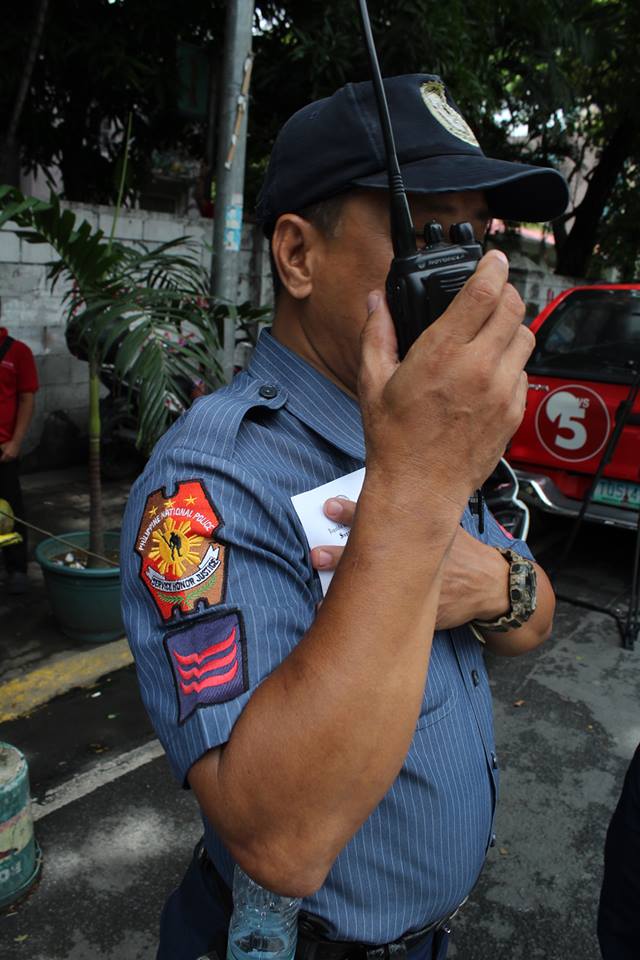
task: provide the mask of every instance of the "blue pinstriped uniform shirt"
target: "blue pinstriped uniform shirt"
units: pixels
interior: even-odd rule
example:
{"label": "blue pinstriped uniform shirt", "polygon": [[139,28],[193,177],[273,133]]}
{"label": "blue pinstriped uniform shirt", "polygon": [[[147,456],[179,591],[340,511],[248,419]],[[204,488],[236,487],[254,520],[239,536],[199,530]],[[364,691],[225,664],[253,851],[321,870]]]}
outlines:
{"label": "blue pinstriped uniform shirt", "polygon": [[[135,657],[143,699],[178,780],[183,783],[190,767],[206,750],[226,742],[253,690],[292,650],[312,623],[322,589],[310,563],[307,541],[291,503],[291,497],[364,466],[364,442],[359,408],[351,398],[265,332],[261,337],[249,367],[228,386],[198,401],[163,437],[131,493],[124,521],[122,563],[125,626]],[[449,914],[467,894],[478,877],[490,841],[498,782],[490,691],[480,646],[467,627],[435,633],[422,709],[404,766],[390,790],[337,858],[322,889],[304,903],[305,908],[327,921],[331,938],[383,943]],[[483,536],[479,534],[475,518],[467,510],[462,519],[463,528],[481,540],[531,556],[525,544],[509,539],[488,513]],[[205,820],[205,839],[210,855],[230,884],[234,866],[223,844]],[[219,522],[213,539],[195,537],[201,493]],[[190,599],[169,616],[176,580]],[[183,579],[197,569],[201,582]],[[221,543],[226,551],[222,564],[216,549]]]}

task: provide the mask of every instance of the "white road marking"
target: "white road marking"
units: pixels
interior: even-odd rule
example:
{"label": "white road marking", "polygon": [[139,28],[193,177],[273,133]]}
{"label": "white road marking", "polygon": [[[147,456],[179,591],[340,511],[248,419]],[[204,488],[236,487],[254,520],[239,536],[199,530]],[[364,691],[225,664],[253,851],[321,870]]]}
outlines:
{"label": "white road marking", "polygon": [[32,803],[33,820],[36,821],[75,801],[84,797],[105,785],[163,755],[164,751],[159,741],[154,740],[117,757],[108,759],[92,769],[76,776],[62,784],[54,790],[48,792],[41,801]]}

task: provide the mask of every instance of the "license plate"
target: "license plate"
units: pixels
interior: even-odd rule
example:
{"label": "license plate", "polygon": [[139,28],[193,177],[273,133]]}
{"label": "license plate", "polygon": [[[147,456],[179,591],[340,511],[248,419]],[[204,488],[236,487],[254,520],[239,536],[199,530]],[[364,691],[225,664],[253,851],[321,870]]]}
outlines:
{"label": "license plate", "polygon": [[595,502],[625,507],[631,509],[640,510],[640,485],[628,482],[603,479],[597,483],[593,497]]}

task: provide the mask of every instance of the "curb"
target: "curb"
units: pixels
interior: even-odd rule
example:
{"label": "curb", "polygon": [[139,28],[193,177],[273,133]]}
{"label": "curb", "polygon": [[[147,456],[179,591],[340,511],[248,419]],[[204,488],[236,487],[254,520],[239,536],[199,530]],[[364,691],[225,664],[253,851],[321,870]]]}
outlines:
{"label": "curb", "polygon": [[0,723],[17,719],[52,699],[77,687],[89,686],[103,675],[133,664],[133,658],[127,641],[124,637],[119,640],[97,646],[93,649],[83,651],[59,658],[53,658],[21,676],[0,684]]}

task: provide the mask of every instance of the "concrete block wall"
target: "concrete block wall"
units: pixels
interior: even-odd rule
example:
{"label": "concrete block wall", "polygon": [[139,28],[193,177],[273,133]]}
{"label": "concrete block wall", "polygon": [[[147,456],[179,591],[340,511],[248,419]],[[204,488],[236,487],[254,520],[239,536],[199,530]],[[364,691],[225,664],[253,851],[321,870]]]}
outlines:
{"label": "concrete block wall", "polygon": [[[25,446],[26,453],[38,445],[47,416],[54,411],[64,411],[85,433],[88,401],[88,365],[72,357],[66,349],[65,334],[64,287],[60,282],[52,293],[47,277],[47,263],[56,258],[51,246],[29,244],[14,232],[15,225],[8,222],[0,232],[0,296],[2,307],[0,326],[6,326],[12,335],[26,342],[33,351],[38,368],[41,386],[37,399],[35,416]],[[159,212],[128,210],[119,215],[114,236],[122,242],[142,241],[151,245],[157,245],[180,236],[189,236],[199,246],[201,263],[210,270],[213,223],[208,219],[181,219]],[[238,302],[249,300],[256,304],[270,303],[269,261],[265,241],[255,225],[245,223],[242,240],[240,273],[238,285]],[[79,222],[86,220],[109,236],[113,224],[114,210],[110,207],[66,204],[76,215]]]}

